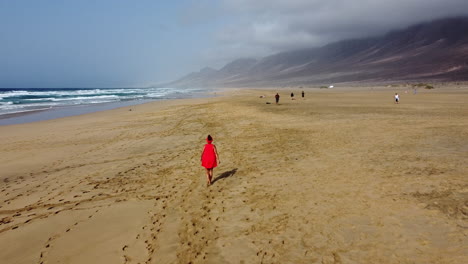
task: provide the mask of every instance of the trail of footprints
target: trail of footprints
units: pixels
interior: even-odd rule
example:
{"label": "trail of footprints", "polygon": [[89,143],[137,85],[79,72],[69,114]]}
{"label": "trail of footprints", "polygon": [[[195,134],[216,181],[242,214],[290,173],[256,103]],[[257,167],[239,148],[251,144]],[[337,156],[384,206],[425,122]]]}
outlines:
{"label": "trail of footprints", "polygon": [[[216,198],[222,193],[222,186],[217,189],[211,187],[200,191],[199,183],[194,183],[190,188],[188,192],[183,196],[181,206],[183,213],[183,224],[178,234],[181,241],[181,246],[178,251],[177,256],[178,259],[187,263],[198,262],[204,262],[209,256],[209,251],[219,237],[219,228],[218,224],[221,217],[214,212],[222,207],[224,212],[223,200],[219,206]],[[199,201],[196,207],[184,201],[189,200]]]}
{"label": "trail of footprints", "polygon": [[[64,229],[61,233],[57,233],[50,237],[49,237],[47,241],[43,247],[43,249],[40,254],[38,263],[41,264],[46,264],[47,262],[47,257],[50,249],[53,248],[54,241],[61,237],[65,234],[71,231],[75,228],[76,228],[81,224],[94,217],[95,214],[97,214],[104,205],[100,206],[95,206],[93,210],[96,209],[93,213],[89,214],[88,217],[85,218],[81,220],[77,221],[72,225]],[[106,205],[110,207],[110,204]]]}
{"label": "trail of footprints", "polygon": [[[140,231],[135,238],[135,240],[143,240],[147,254],[146,258],[144,263],[149,263],[153,260],[153,256],[158,247],[159,247],[158,236],[161,231],[166,218],[166,214],[165,210],[167,207],[167,201],[169,198],[169,194],[161,197],[156,197],[155,200],[154,212],[152,211],[148,212],[150,223],[142,227]],[[122,247],[124,263],[128,263],[132,260],[132,256],[129,256],[126,252],[130,247],[129,245],[125,245]]]}
{"label": "trail of footprints", "polygon": [[[149,212],[149,220],[148,224],[143,226],[135,239],[144,241],[144,243],[147,253],[144,263],[151,263],[157,256],[157,251],[164,242],[159,240],[159,236],[163,229],[169,212],[167,208],[178,208],[178,212],[182,215],[181,219],[183,224],[177,234],[182,244],[177,255],[178,259],[187,259],[187,263],[193,260],[203,260],[207,258],[208,253],[205,249],[217,238],[217,226],[213,224],[219,220],[219,217],[213,218],[209,215],[212,209],[212,203],[217,204],[214,200],[214,189],[207,190],[203,195],[198,191],[192,191],[194,187],[200,183],[194,183],[188,186],[184,186],[184,179],[177,179],[178,185],[173,184],[163,185],[161,184],[155,185],[153,192],[163,193],[164,191],[168,191],[169,195],[164,195],[154,198],[155,202],[153,209]],[[122,245],[122,255],[123,263],[130,263],[133,259],[131,255],[127,254],[130,248],[130,244]],[[200,208],[195,208],[186,203],[190,200],[195,200],[202,199],[207,202]],[[201,217],[196,215],[202,211]]]}

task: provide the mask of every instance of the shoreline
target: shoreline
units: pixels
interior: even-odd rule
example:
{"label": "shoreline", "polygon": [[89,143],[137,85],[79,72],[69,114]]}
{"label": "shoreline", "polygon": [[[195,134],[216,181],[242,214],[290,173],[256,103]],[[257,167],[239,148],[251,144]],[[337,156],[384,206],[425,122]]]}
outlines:
{"label": "shoreline", "polygon": [[201,92],[181,96],[173,95],[171,97],[158,99],[130,100],[126,100],[113,102],[90,104],[86,104],[63,106],[20,112],[0,115],[0,126],[8,125],[21,124],[50,120],[66,117],[75,116],[120,108],[160,101],[169,100],[176,100],[194,98],[198,98],[211,97],[216,91],[210,91]]}
{"label": "shoreline", "polygon": [[28,123],[51,120],[67,117],[75,116],[120,108],[125,107],[147,103],[160,100],[130,100],[128,101],[124,101],[105,103],[82,105],[74,105],[58,107],[53,107],[45,109],[39,110],[34,110],[16,113],[0,115],[0,126],[7,125],[21,124]]}
{"label": "shoreline", "polygon": [[[0,194],[0,259],[10,263],[140,263],[255,263],[259,262],[278,263],[402,263],[462,263],[466,256],[468,218],[466,190],[468,129],[468,86],[462,89],[448,87],[407,95],[403,93],[399,105],[393,103],[394,88],[357,90],[341,89],[306,91],[305,99],[290,100],[289,93],[299,88],[239,89],[217,92],[215,97],[159,101],[133,106],[130,112],[127,107],[52,120],[0,127]],[[206,134],[212,134],[222,162],[214,170],[214,184],[206,188],[205,172],[199,163]],[[281,93],[279,105],[273,104],[276,91]]]}

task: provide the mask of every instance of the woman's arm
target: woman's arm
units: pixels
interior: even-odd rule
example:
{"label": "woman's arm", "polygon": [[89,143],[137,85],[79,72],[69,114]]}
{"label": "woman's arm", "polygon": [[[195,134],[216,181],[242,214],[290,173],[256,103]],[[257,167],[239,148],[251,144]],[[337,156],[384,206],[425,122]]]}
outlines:
{"label": "woman's arm", "polygon": [[214,145],[213,144],[214,147],[216,158],[219,164],[220,164],[219,156],[217,150],[216,146]]}

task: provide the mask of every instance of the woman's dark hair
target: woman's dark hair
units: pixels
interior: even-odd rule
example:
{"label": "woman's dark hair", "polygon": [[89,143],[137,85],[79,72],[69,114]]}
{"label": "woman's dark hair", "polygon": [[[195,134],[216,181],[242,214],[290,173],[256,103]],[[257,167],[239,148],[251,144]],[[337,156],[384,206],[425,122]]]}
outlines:
{"label": "woman's dark hair", "polygon": [[212,135],[208,135],[207,139],[211,141],[212,140],[214,139],[210,136]]}

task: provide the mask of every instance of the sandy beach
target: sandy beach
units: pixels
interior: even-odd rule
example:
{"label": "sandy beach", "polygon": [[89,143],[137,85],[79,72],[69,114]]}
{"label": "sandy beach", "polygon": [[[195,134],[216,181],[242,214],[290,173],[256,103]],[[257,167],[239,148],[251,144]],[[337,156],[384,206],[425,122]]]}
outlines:
{"label": "sandy beach", "polygon": [[[404,87],[305,89],[305,99],[300,97],[301,89],[283,89],[232,90],[211,98],[188,99],[156,102],[78,116],[20,125],[0,126],[0,263],[324,263],[468,263],[468,86],[445,85],[432,90],[420,89],[416,95]],[[221,164],[214,170],[215,183],[207,188],[204,169],[200,165],[200,155],[208,133],[212,135],[219,152]],[[401,104],[394,104],[394,92],[400,93]],[[273,102],[277,91],[281,96],[279,105]],[[289,96],[292,91],[297,95],[294,101]]]}

